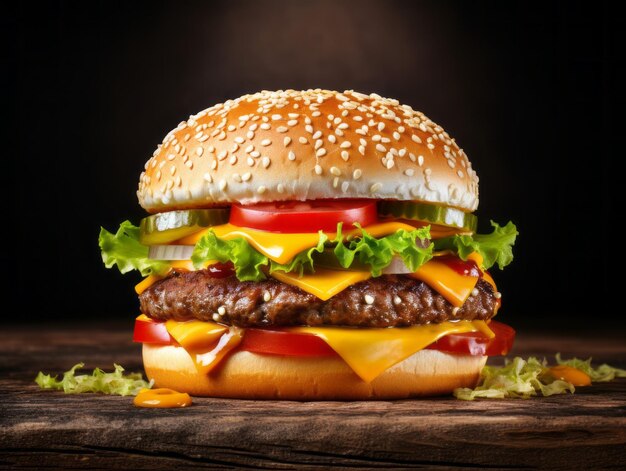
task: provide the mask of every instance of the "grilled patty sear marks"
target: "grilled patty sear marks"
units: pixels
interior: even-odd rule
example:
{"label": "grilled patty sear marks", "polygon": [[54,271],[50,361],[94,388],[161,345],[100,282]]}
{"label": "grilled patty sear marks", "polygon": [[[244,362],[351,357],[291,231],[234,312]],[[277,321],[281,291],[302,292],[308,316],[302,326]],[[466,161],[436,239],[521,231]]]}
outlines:
{"label": "grilled patty sear marks", "polygon": [[206,321],[218,321],[226,324],[244,327],[256,327],[306,325],[312,326],[333,325],[364,327],[394,327],[438,323],[450,320],[487,320],[495,315],[497,302],[492,285],[483,280],[479,280],[473,293],[460,308],[456,308],[424,282],[402,275],[384,275],[354,284],[325,301],[299,288],[270,278],[260,282],[240,281],[235,277],[215,278],[205,270],[186,272],[178,271],[152,285],[139,296],[142,312],[155,320],[163,321],[171,319],[181,321],[195,319]]}

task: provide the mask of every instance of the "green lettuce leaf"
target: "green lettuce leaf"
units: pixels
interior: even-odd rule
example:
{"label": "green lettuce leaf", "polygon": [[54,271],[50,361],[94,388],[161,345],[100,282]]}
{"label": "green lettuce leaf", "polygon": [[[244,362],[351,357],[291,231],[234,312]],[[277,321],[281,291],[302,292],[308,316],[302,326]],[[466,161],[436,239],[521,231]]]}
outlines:
{"label": "green lettuce leaf", "polygon": [[197,243],[192,254],[191,260],[196,268],[201,268],[205,262],[212,260],[217,260],[223,263],[230,261],[233,263],[237,278],[242,281],[259,281],[266,278],[261,268],[268,265],[268,258],[256,250],[243,238],[237,238],[229,240],[225,240],[217,237],[212,230],[208,230],[200,239]]}
{"label": "green lettuce leaf", "polygon": [[94,369],[91,375],[75,375],[76,370],[84,367],[84,363],[78,363],[72,367],[69,371],[65,372],[61,380],[57,380],[57,376],[46,375],[40,371],[34,381],[43,389],[53,389],[62,390],[68,394],[73,394],[91,392],[125,396],[130,395],[137,395],[140,390],[146,388],[151,388],[152,384],[143,380],[141,373],[135,373],[123,374],[124,369],[121,365],[114,364],[114,371],[109,373],[105,372],[99,368]]}
{"label": "green lettuce leaf", "polygon": [[[373,277],[380,276],[383,269],[389,265],[395,255],[400,256],[405,264],[414,272],[422,265],[432,258],[433,244],[428,244],[424,249],[423,244],[430,238],[430,226],[408,231],[401,229],[392,234],[379,238],[372,237],[366,230],[357,225],[361,230],[361,237],[354,237],[345,245],[342,233],[342,223],[337,225],[337,237],[331,242],[336,243],[334,252],[341,266],[349,269],[356,257],[360,263],[370,265]],[[415,243],[418,238],[420,243]]]}
{"label": "green lettuce leaf", "polygon": [[120,226],[117,232],[114,235],[102,227],[99,236],[99,244],[102,255],[102,259],[108,269],[116,265],[122,274],[126,273],[132,270],[139,270],[142,276],[147,276],[153,274],[163,274],[168,270],[170,265],[164,261],[153,260],[148,258],[149,248],[139,242],[139,228],[128,221],[124,221]]}
{"label": "green lettuce leaf", "polygon": [[522,398],[527,399],[540,393],[544,396],[550,396],[556,394],[562,394],[567,392],[574,393],[575,388],[571,383],[561,380],[554,379],[551,375],[547,374],[547,365],[545,359],[541,361],[534,357],[525,360],[516,356],[513,360],[506,360],[505,365],[500,367],[485,366],[481,372],[479,385],[475,389],[465,388],[456,388],[453,393],[457,399],[466,400],[473,400],[477,398]]}
{"label": "green lettuce leaf", "polygon": [[519,233],[515,225],[510,221],[504,226],[500,226],[492,220],[491,224],[494,229],[491,234],[456,235],[434,241],[435,250],[452,250],[457,253],[462,260],[467,260],[467,257],[473,252],[478,252],[483,258],[483,268],[488,269],[497,263],[499,268],[502,269],[507,265],[512,262],[513,258],[512,248]]}
{"label": "green lettuce leaf", "polygon": [[285,264],[280,264],[270,259],[270,273],[277,271],[290,272],[297,271],[300,277],[303,275],[305,270],[312,272],[315,272],[313,256],[314,252],[321,253],[324,251],[325,245],[329,238],[321,231],[320,231],[317,245],[296,255],[291,261]]}
{"label": "green lettuce leaf", "polygon": [[626,377],[626,370],[613,367],[607,364],[603,364],[595,368],[591,364],[591,358],[584,360],[574,358],[567,360],[562,360],[560,353],[557,353],[556,360],[559,365],[566,365],[580,370],[587,374],[591,378],[592,382],[608,382],[613,380],[617,377]]}

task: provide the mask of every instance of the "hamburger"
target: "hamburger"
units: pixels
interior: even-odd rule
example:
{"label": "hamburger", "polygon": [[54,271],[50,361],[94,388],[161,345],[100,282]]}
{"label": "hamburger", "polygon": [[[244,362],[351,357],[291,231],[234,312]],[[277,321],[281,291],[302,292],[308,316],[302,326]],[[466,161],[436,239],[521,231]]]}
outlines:
{"label": "hamburger", "polygon": [[141,311],[135,322],[134,340],[142,343],[145,373],[156,385],[200,396],[243,398],[276,398],[296,400],[398,398],[451,393],[457,387],[474,387],[488,356],[505,354],[512,346],[514,330],[492,319],[501,307],[501,296],[488,270],[496,264],[501,269],[510,262],[517,230],[512,223],[501,226],[493,222],[491,233],[477,235],[478,178],[465,153],[443,129],[420,112],[380,95],[320,90],[263,91],[218,104],[191,116],[166,135],[144,167],[137,194],[140,204],[149,214],[136,226],[126,220],[114,234],[102,228],[100,242],[104,264],[125,273],[137,269],[144,278],[136,287]]}

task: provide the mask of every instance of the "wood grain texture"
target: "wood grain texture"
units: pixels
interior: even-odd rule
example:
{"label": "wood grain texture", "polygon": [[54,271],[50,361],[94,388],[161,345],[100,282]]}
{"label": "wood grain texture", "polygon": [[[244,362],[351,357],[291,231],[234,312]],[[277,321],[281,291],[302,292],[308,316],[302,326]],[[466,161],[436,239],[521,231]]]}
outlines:
{"label": "wood grain texture", "polygon": [[[71,396],[56,392],[40,391],[32,381],[37,371],[60,372],[82,359],[88,366],[110,368],[114,361],[132,370],[141,370],[140,346],[130,343],[132,324],[122,325],[97,325],[89,327],[7,327],[0,334],[0,467],[8,469],[22,468],[169,469],[188,467],[200,469],[239,468],[311,469],[329,466],[357,468],[512,468],[593,469],[607,467],[626,467],[626,380],[579,389],[577,394],[527,400],[502,400],[463,402],[447,397],[419,400],[356,402],[308,402],[251,401],[196,398],[191,408],[177,410],[135,409],[130,398],[90,395]],[[547,355],[560,351],[566,356],[592,355],[599,361],[626,367],[626,343],[623,331],[590,336],[531,334],[519,335],[515,353]]]}

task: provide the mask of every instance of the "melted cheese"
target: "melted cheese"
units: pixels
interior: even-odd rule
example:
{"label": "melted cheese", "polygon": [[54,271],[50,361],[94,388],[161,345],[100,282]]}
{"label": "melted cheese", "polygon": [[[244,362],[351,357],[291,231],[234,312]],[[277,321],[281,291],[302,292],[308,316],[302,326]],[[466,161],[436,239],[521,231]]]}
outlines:
{"label": "melted cheese", "polygon": [[[421,350],[445,335],[469,332],[481,332],[491,338],[495,336],[484,321],[460,321],[402,328],[360,328],[338,327],[295,327],[285,328],[286,331],[314,335],[326,342],[349,366],[363,381],[370,382],[389,368]],[[237,346],[245,334],[245,330],[234,327],[228,327],[212,322],[191,321],[187,322],[167,321],[166,328],[175,340],[190,353],[200,372],[208,373],[221,361],[228,352]]]}
{"label": "melted cheese", "polygon": [[455,307],[461,307],[476,285],[479,278],[475,277],[462,275],[457,272],[444,263],[437,261],[436,257],[420,267],[415,273],[407,275],[424,282],[439,293]]}
{"label": "melted cheese", "polygon": [[367,329],[357,328],[325,327],[292,327],[290,331],[313,334],[324,340],[353,370],[363,381],[370,382],[390,367],[409,357],[444,336],[454,333],[460,333],[480,331],[487,332],[490,337],[494,336],[493,332],[488,328],[484,321],[461,321],[401,328],[371,328]]}
{"label": "melted cheese", "polygon": [[355,283],[369,279],[371,276],[371,272],[361,271],[346,271],[317,268],[314,274],[304,274],[301,278],[295,273],[287,273],[279,271],[274,272],[271,276],[282,282],[298,287],[307,292],[312,294],[325,301]]}
{"label": "melted cheese", "polygon": [[169,334],[189,353],[199,372],[206,374],[213,370],[226,355],[240,343],[243,337],[243,329],[234,326],[228,327],[213,322],[191,321],[181,322],[170,320],[165,323]]}
{"label": "melted cheese", "polygon": [[[282,264],[289,262],[300,252],[317,245],[319,238],[319,233],[310,233],[280,234],[235,226],[230,224],[225,224],[206,229],[174,242],[172,244],[195,245],[198,241],[207,231],[212,230],[217,237],[227,240],[238,238],[244,238],[257,250],[270,259]],[[367,226],[367,232],[375,237],[379,237],[391,234],[400,229],[409,231],[416,228],[407,224],[396,222],[385,222]],[[344,237],[362,234],[360,229],[354,228],[344,232]],[[336,233],[326,233],[330,240],[336,238]]]}

